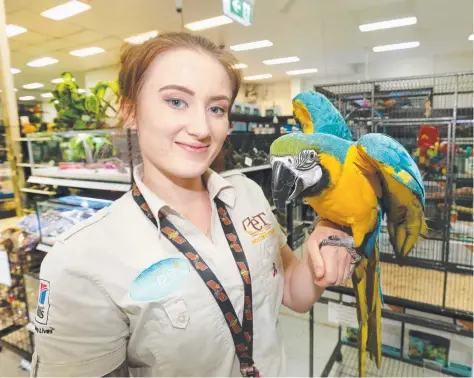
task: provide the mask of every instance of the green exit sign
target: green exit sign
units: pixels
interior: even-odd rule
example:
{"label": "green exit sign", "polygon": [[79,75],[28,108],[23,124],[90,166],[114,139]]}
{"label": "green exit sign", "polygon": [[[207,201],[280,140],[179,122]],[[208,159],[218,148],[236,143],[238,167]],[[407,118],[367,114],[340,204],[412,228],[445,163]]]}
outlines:
{"label": "green exit sign", "polygon": [[245,26],[250,26],[252,23],[254,3],[254,0],[223,0],[224,14],[228,17],[241,24]]}

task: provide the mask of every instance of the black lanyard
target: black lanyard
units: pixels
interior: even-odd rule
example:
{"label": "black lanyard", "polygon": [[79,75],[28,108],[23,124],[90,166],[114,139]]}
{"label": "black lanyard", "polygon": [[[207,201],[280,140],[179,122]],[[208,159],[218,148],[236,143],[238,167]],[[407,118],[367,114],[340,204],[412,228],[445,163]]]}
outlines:
{"label": "black lanyard", "polygon": [[[216,197],[215,202],[221,225],[241,276],[244,288],[245,297],[243,323],[241,324],[230,300],[223,286],[196,250],[175,227],[165,215],[159,212],[160,227],[161,231],[190,262],[215,299],[226,321],[232,336],[234,343],[236,354],[239,359],[242,376],[251,377],[259,377],[260,375],[253,361],[253,321],[251,276],[245,254],[232,221],[223,202]],[[149,220],[158,228],[158,223],[149,206],[135,183],[133,183],[132,192],[134,200]]]}

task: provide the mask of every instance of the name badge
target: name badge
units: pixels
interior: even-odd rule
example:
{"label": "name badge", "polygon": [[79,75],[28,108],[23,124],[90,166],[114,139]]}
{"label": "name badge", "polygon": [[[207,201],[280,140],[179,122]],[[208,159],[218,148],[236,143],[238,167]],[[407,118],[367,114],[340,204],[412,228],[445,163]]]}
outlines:
{"label": "name badge", "polygon": [[164,297],[181,288],[188,278],[190,271],[187,261],[181,258],[168,258],[155,263],[140,273],[136,279],[132,283],[130,289],[130,296],[132,300],[139,301],[150,301],[157,300]]}

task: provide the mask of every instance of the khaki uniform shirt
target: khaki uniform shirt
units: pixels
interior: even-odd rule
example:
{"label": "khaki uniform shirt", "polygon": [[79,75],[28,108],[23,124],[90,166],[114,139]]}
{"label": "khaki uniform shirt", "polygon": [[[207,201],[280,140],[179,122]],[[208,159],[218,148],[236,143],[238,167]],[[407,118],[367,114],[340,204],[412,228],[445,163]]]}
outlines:
{"label": "khaki uniform shirt", "polygon": [[[104,376],[127,361],[132,376],[240,376],[239,363],[235,353],[233,340],[224,317],[214,297],[186,258],[154,226],[140,210],[130,192],[63,236],[42,262],[39,302],[35,322],[36,332],[32,374],[38,376]],[[213,200],[216,196],[224,202],[234,223],[247,259],[252,279],[254,322],[254,361],[264,377],[285,374],[284,354],[278,324],[279,311],[282,300],[284,282],[280,248],[286,244],[286,239],[260,187],[242,174],[231,172],[221,175],[209,170],[205,176],[212,205],[211,240],[156,196],[141,182],[142,167],[138,166],[134,173],[136,182],[154,214],[163,211],[199,253],[223,285],[242,323],[244,292],[242,281],[224,234]]]}

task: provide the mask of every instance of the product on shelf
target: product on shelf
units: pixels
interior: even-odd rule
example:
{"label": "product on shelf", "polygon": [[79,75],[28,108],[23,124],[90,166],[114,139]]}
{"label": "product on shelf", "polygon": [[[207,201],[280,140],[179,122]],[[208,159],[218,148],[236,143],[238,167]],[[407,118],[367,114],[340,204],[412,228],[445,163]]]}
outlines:
{"label": "product on shelf", "polygon": [[43,134],[36,134],[27,140],[31,154],[30,158],[32,165],[32,175],[45,177],[127,183],[131,182],[130,157],[128,145],[127,133],[122,130],[97,130],[95,131],[73,132],[62,132]]}
{"label": "product on shelf", "polygon": [[89,198],[77,196],[68,196],[60,198],[37,203],[37,216],[31,215],[26,217],[22,220],[22,224],[30,230],[30,232],[40,233],[42,243],[52,245],[63,232],[91,217],[99,210],[110,205],[112,201]]}

